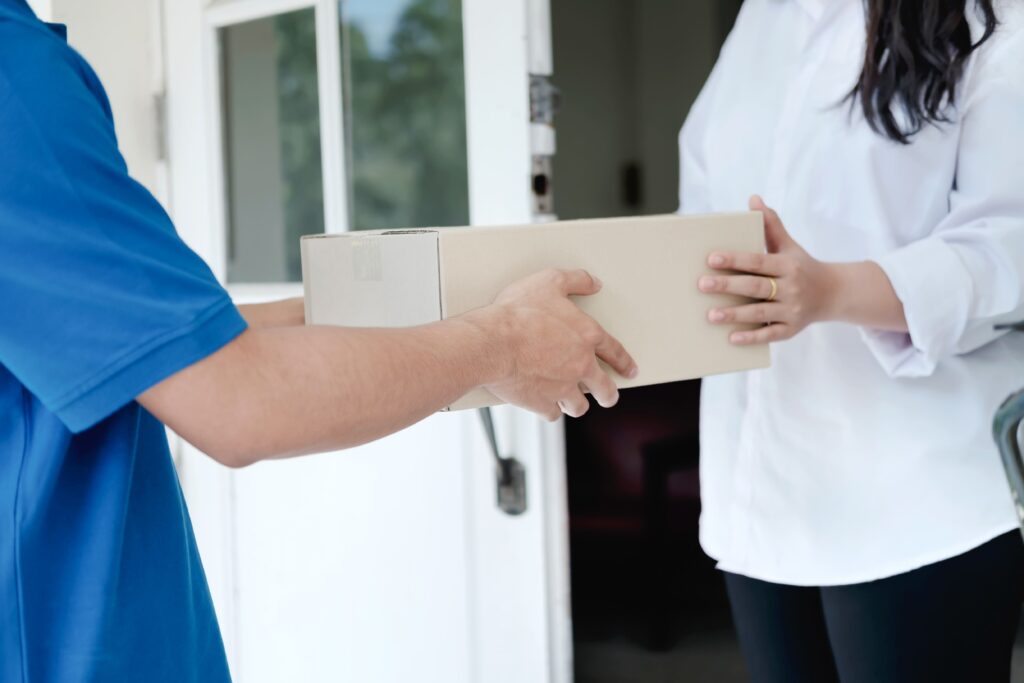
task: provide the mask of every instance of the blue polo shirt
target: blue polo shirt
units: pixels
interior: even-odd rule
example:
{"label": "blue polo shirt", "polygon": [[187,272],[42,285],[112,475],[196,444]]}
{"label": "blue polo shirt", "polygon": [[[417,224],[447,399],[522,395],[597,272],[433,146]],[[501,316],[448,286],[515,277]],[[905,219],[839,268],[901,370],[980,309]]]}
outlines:
{"label": "blue polo shirt", "polygon": [[37,21],[23,0],[0,0],[0,681],[22,683],[108,681],[225,682],[229,677],[221,636],[162,424],[134,401],[141,392],[222,347],[244,330],[244,321],[202,260],[183,243],[159,203],[129,175],[118,149],[110,107],[96,75],[56,29]]}

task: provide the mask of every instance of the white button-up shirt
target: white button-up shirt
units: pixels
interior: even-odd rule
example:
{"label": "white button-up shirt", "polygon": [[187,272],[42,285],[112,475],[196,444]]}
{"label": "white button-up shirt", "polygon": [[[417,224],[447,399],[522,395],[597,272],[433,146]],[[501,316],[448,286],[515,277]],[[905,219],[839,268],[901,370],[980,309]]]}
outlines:
{"label": "white button-up shirt", "polygon": [[858,76],[864,55],[865,27],[863,0],[748,0],[709,80],[681,133],[681,211],[691,213],[745,209],[749,195],[759,192],[779,214],[793,237],[818,259],[829,261],[875,260],[884,268],[905,308],[910,334],[880,332],[839,323],[814,324],[794,339],[773,345],[771,369],[706,380],[702,404],[702,545],[724,570],[774,582],[797,585],[831,585],[863,582],[901,573],[963,553],[1016,526],[1015,513],[990,428],[1000,401],[1024,384],[1024,335],[995,332],[994,323],[1024,317],[1024,27],[1020,3],[998,3],[1002,24],[993,39],[971,58],[959,88],[954,123],[926,127],[905,147],[870,130],[859,107],[841,103]]}

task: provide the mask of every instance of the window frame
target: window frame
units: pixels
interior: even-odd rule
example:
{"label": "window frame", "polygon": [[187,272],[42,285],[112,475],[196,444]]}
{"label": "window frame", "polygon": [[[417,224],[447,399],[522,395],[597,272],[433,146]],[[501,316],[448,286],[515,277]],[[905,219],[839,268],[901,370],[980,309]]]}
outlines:
{"label": "window frame", "polygon": [[210,259],[218,276],[224,281],[229,292],[238,303],[251,303],[302,295],[302,282],[270,283],[227,283],[229,225],[227,184],[225,161],[222,62],[219,34],[222,29],[252,21],[270,18],[291,12],[314,9],[315,23],[324,222],[325,234],[343,233],[349,230],[348,184],[345,148],[341,39],[339,29],[340,13],[338,0],[224,0],[205,9],[203,33],[207,90],[205,100],[210,146],[211,205],[213,238]]}

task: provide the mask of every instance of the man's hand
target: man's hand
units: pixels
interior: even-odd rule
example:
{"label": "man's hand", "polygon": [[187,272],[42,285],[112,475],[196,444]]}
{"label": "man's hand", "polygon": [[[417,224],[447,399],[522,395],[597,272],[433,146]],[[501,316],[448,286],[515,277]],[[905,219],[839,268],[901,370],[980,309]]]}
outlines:
{"label": "man's hand", "polygon": [[496,338],[509,362],[504,378],[486,387],[504,401],[531,410],[550,420],[556,420],[563,412],[572,417],[580,417],[588,411],[590,404],[583,392],[589,391],[603,408],[617,404],[619,394],[615,383],[598,362],[599,358],[621,375],[631,378],[636,376],[637,365],[620,343],[577,307],[568,297],[594,295],[601,289],[601,282],[584,271],[548,270],[517,282],[502,292],[492,306],[465,317]]}

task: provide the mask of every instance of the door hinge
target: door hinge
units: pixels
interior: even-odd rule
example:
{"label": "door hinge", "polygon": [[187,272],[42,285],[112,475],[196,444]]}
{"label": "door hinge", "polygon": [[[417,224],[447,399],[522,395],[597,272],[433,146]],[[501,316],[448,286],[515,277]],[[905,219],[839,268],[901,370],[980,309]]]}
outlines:
{"label": "door hinge", "polygon": [[552,84],[550,77],[539,75],[530,75],[530,122],[532,163],[531,186],[534,221],[542,222],[555,219],[554,184],[554,157],[556,153],[556,138],[554,122],[561,102],[560,90]]}
{"label": "door hinge", "polygon": [[530,75],[530,108],[531,122],[552,126],[561,104],[561,94],[560,89],[553,85],[551,78],[547,76]]}

